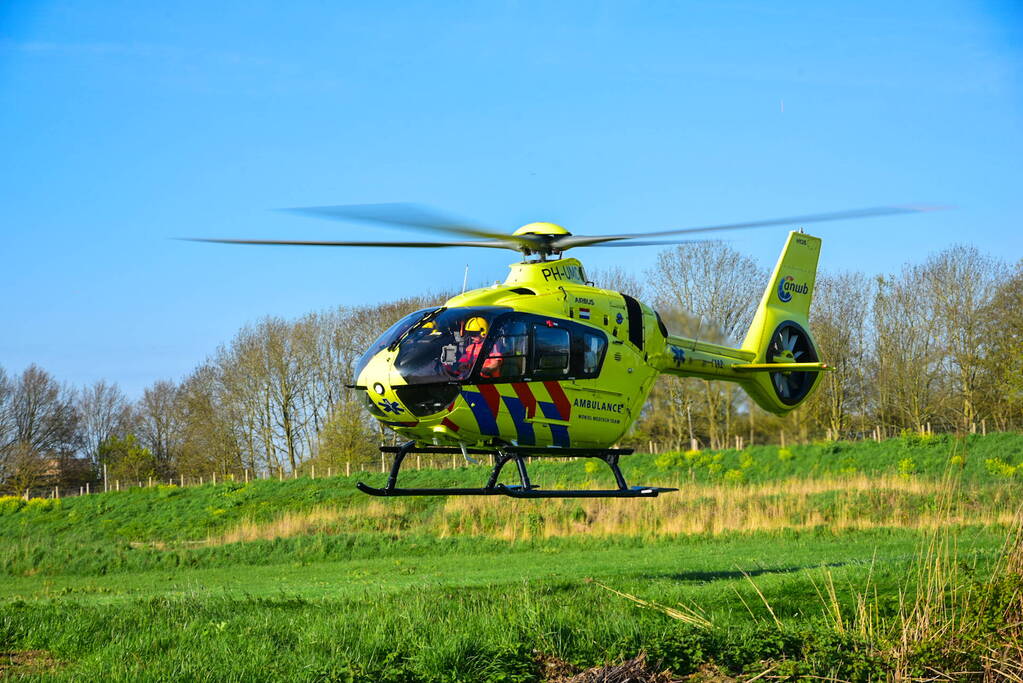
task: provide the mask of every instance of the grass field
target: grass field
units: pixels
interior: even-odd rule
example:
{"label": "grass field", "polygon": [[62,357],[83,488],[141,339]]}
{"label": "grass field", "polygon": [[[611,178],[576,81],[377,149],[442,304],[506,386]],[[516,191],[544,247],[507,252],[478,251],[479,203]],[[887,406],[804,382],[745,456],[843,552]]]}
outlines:
{"label": "grass field", "polygon": [[[683,675],[771,679],[812,675],[845,681],[935,675],[934,671],[978,672],[1011,666],[1021,641],[1023,553],[1011,543],[1014,518],[1023,500],[1023,435],[999,434],[962,440],[906,438],[901,440],[626,458],[626,474],[635,483],[679,485],[682,491],[653,500],[372,499],[356,493],[349,478],[231,483],[183,489],[165,486],[56,501],[0,501],[0,676],[55,679],[535,681],[647,654],[647,661]],[[535,463],[535,479],[549,487],[606,484],[581,462]],[[466,485],[485,476],[480,467],[407,473],[409,485]],[[379,485],[382,474],[361,477]]]}

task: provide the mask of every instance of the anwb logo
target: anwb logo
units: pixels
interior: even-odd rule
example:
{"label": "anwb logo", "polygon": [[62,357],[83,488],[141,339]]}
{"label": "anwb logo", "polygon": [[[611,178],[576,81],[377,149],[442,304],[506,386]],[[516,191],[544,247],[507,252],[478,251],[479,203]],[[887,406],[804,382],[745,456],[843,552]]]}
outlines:
{"label": "anwb logo", "polygon": [[808,293],[808,286],[806,283],[796,284],[792,276],[786,276],[779,281],[777,293],[780,300],[785,303],[791,301],[793,293],[804,294]]}

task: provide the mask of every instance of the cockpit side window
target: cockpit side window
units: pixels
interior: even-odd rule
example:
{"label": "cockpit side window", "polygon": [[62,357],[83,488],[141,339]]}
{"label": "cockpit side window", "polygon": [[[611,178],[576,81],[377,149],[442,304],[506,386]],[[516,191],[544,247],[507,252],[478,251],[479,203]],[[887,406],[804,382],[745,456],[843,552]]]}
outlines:
{"label": "cockpit side window", "polygon": [[398,351],[394,366],[407,384],[459,382],[467,379],[477,365],[488,337],[493,319],[509,309],[500,307],[459,307],[442,310],[439,314],[421,319],[398,343]]}

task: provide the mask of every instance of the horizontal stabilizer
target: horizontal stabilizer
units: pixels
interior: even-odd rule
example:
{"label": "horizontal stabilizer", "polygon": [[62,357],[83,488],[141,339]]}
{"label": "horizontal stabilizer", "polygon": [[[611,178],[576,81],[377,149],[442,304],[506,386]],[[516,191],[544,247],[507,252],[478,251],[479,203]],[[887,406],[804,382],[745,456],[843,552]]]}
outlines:
{"label": "horizontal stabilizer", "polygon": [[831,370],[832,368],[825,363],[816,362],[802,363],[794,362],[792,363],[755,363],[732,365],[732,369],[739,372],[815,372]]}

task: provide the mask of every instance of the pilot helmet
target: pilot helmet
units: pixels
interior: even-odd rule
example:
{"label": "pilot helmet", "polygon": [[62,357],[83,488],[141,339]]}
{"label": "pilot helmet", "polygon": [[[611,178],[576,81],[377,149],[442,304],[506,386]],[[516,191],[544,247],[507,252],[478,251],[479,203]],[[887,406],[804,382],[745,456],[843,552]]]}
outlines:
{"label": "pilot helmet", "polygon": [[467,320],[464,328],[466,333],[469,334],[478,333],[481,337],[485,337],[488,331],[488,323],[483,317],[476,316]]}

